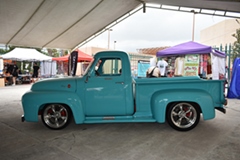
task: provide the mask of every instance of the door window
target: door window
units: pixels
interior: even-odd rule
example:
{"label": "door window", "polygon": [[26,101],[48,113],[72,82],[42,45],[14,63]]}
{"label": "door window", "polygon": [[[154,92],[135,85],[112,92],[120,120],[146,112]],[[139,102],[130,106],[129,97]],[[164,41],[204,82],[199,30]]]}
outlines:
{"label": "door window", "polygon": [[96,69],[97,67],[97,71],[99,74],[99,76],[120,76],[121,74],[122,63],[120,59],[118,58],[113,58],[111,59],[101,59],[99,60],[100,64],[98,63]]}

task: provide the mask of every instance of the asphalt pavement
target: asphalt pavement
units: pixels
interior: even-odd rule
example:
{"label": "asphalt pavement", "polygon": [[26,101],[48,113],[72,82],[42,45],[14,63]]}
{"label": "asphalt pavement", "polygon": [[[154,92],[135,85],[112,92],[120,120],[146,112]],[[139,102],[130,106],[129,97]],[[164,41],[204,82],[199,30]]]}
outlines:
{"label": "asphalt pavement", "polygon": [[196,128],[187,132],[180,132],[173,129],[166,123],[162,124],[154,123],[128,123],[106,124],[89,124],[77,125],[72,122],[66,129],[55,131],[49,129],[43,125],[41,121],[36,123],[28,122],[21,122],[21,116],[23,112],[21,104],[21,97],[26,91],[30,89],[31,84],[21,85],[1,87],[0,90],[0,160],[41,160],[45,159],[58,160],[216,160],[240,160],[240,100],[236,99],[228,99],[227,114],[216,111],[216,118],[206,121],[202,119]]}

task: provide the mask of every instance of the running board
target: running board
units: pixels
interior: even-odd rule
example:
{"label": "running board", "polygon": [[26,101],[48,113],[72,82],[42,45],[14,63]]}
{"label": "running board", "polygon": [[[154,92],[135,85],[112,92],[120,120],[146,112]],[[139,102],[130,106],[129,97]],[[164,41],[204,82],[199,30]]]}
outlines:
{"label": "running board", "polygon": [[131,123],[138,122],[156,122],[156,120],[151,117],[134,118],[132,117],[134,116],[106,116],[104,117],[86,117],[84,123],[120,123],[133,122]]}

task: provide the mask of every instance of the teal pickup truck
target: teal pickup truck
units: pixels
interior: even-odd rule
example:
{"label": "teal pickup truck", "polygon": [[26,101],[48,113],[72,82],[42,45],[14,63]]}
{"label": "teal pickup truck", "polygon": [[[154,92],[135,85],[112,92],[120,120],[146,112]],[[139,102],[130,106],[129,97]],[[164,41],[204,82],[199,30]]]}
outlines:
{"label": "teal pickup truck", "polygon": [[224,96],[224,82],[221,80],[205,80],[198,77],[190,77],[136,78],[131,77],[131,69],[129,57],[127,53],[119,51],[104,51],[96,54],[82,77],[71,77],[42,80],[32,85],[31,90],[25,93],[22,97],[22,103],[24,114],[21,121],[37,122],[40,116],[43,123],[50,129],[61,129],[67,126],[73,117],[76,124],[111,123],[147,122],[164,123],[166,120],[172,128],[181,131],[187,131],[196,127],[199,122],[201,114],[204,120],[214,119],[215,115],[215,108],[225,113],[224,105],[226,105],[227,101]]}

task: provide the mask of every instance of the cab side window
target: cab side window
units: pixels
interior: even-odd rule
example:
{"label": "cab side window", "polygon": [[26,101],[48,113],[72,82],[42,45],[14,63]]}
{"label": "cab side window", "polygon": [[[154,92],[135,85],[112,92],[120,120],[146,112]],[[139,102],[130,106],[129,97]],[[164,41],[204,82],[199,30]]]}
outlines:
{"label": "cab side window", "polygon": [[119,76],[122,74],[120,73],[122,69],[122,62],[120,58],[109,58],[107,59],[101,59],[101,64],[99,66],[98,71],[100,75],[101,76]]}

